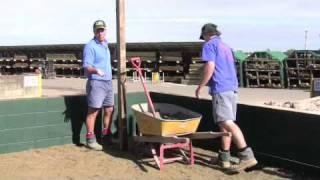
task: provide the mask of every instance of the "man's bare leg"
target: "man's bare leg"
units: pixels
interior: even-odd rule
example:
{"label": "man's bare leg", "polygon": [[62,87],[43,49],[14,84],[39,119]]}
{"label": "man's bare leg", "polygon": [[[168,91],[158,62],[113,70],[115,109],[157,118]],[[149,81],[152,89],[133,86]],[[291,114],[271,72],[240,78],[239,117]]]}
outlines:
{"label": "man's bare leg", "polygon": [[102,150],[102,146],[100,145],[96,142],[96,138],[94,132],[94,128],[97,115],[99,111],[99,109],[89,107],[86,119],[87,135],[86,133],[87,146],[90,148],[94,150],[98,150],[98,151]]}
{"label": "man's bare leg", "polygon": [[[240,158],[240,163],[236,165],[231,167],[233,170],[238,171],[251,167],[257,164],[257,161],[254,156],[252,149],[249,146],[248,148],[243,134],[239,126],[232,121],[226,121],[219,124],[220,128],[221,128],[229,132],[231,132],[232,136],[232,140],[235,144],[239,150],[238,154],[239,160]],[[226,141],[222,146],[228,147],[228,141]]]}
{"label": "man's bare leg", "polygon": [[113,111],[114,110],[113,106],[109,106],[111,107],[104,107],[104,123],[103,121],[104,126],[103,135],[107,135],[111,133],[110,128],[110,123],[112,119]]}

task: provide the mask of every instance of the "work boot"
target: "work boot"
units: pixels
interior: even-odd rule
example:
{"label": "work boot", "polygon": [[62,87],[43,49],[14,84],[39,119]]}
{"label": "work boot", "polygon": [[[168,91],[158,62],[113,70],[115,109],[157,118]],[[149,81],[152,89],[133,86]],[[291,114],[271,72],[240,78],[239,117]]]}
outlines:
{"label": "work boot", "polygon": [[101,145],[97,143],[95,135],[92,133],[87,133],[86,137],[86,141],[88,148],[93,149],[91,150],[102,151],[102,149],[103,149]]}
{"label": "work boot", "polygon": [[218,157],[217,159],[211,161],[211,163],[218,165],[222,168],[227,169],[231,167],[230,159],[231,159],[230,151],[223,151],[219,150]]}
{"label": "work boot", "polygon": [[238,152],[239,162],[238,164],[232,165],[231,169],[238,172],[254,166],[258,163],[254,156],[252,149],[249,147],[248,147],[242,151]]}
{"label": "work boot", "polygon": [[113,134],[112,133],[111,130],[108,128],[104,128],[102,132],[103,137],[104,136]]}
{"label": "work boot", "polygon": [[103,135],[102,140],[104,146],[107,145],[111,145],[112,143],[112,139],[111,141],[112,135],[112,133],[110,129],[104,128],[102,132],[102,137]]}

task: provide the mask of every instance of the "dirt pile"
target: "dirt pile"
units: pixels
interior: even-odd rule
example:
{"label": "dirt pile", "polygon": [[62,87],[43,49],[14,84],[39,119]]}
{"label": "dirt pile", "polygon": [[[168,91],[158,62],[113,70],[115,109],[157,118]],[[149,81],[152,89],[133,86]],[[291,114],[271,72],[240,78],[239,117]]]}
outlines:
{"label": "dirt pile", "polygon": [[264,105],[268,105],[273,106],[287,108],[299,110],[305,111],[320,112],[320,97],[313,97],[315,98],[310,98],[302,100],[297,101],[293,101],[279,102],[273,101],[265,102]]}

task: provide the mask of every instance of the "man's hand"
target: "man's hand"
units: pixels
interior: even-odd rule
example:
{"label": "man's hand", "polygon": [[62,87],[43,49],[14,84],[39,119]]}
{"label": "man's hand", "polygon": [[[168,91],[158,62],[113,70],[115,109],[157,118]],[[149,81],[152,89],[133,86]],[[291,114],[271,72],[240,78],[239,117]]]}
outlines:
{"label": "man's hand", "polygon": [[105,73],[101,70],[100,69],[96,69],[96,74],[98,74],[100,76],[104,76]]}
{"label": "man's hand", "polygon": [[201,86],[199,85],[196,90],[195,93],[196,98],[199,99],[200,98],[200,94],[202,90],[203,86]]}

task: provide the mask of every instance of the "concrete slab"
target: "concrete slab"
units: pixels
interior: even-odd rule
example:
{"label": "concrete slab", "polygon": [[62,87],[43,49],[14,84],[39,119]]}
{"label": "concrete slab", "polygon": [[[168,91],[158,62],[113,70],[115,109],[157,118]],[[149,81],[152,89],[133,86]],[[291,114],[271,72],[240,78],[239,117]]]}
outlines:
{"label": "concrete slab", "polygon": [[[266,102],[273,101],[282,102],[289,101],[293,101],[305,99],[310,97],[310,92],[305,90],[281,89],[275,89],[253,88],[239,88],[239,103],[253,105],[262,105]],[[72,95],[85,94],[86,79],[74,78],[58,78],[54,79],[43,79],[43,96],[48,97],[52,97],[68,95]],[[193,85],[186,85],[170,83],[162,83],[152,84],[149,80],[146,85],[150,91],[193,97],[195,97],[195,90],[197,86]],[[129,79],[126,83],[127,92],[138,92],[143,91],[140,81],[134,82]],[[208,93],[208,88],[205,88],[202,93],[201,98],[207,99],[211,99],[211,97]],[[117,92],[117,81],[113,79],[114,91]]]}

